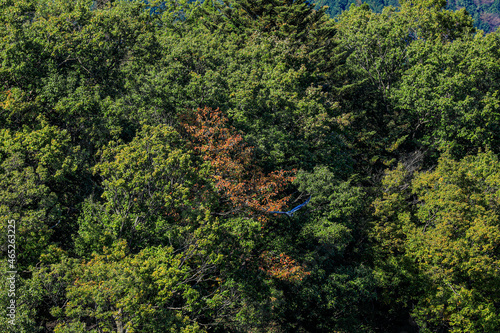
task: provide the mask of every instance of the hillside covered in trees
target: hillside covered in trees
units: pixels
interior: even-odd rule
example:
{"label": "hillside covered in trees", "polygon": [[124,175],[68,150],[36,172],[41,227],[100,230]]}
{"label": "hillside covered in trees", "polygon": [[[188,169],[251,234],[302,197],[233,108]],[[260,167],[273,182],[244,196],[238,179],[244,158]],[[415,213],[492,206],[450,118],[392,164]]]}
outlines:
{"label": "hillside covered in trees", "polygon": [[[445,1],[447,9],[457,11],[463,8],[471,15],[474,20],[474,26],[486,32],[491,32],[497,30],[500,25],[500,0],[450,0]],[[319,8],[327,6],[326,11],[330,16],[335,17],[339,16],[344,11],[348,10],[352,4],[358,5],[365,2],[369,5],[371,9],[379,13],[387,6],[399,6],[398,0],[368,0],[364,1],[360,0],[319,0],[310,2],[314,4]]]}
{"label": "hillside covered in trees", "polygon": [[[463,11],[449,11],[441,0],[418,0],[373,12],[368,5],[351,6],[336,21],[304,0],[157,1],[2,0],[0,4],[0,207],[2,242],[2,274],[0,331],[5,332],[471,332],[500,332],[500,32],[486,34],[473,28],[473,18]],[[292,216],[273,213],[286,211],[303,204]]]}

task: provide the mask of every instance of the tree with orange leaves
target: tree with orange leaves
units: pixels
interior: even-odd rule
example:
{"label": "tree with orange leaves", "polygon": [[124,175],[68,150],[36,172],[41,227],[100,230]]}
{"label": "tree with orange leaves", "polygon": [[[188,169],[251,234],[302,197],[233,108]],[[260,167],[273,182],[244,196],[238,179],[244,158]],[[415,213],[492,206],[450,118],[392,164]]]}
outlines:
{"label": "tree with orange leaves", "polygon": [[[237,133],[235,129],[228,125],[228,120],[219,109],[215,110],[205,107],[183,119],[183,125],[190,137],[190,141],[194,144],[194,149],[210,166],[213,172],[211,176],[217,192],[225,199],[224,206],[225,211],[216,214],[221,215],[230,215],[244,212],[256,217],[259,222],[263,224],[269,219],[263,212],[282,209],[290,199],[290,195],[277,199],[278,194],[284,191],[288,185],[295,179],[291,172],[282,170],[265,174],[259,167],[254,164],[253,153],[253,148],[245,143],[241,135]],[[292,282],[298,281],[308,274],[302,266],[283,252],[278,256],[273,255],[268,251],[264,251],[259,255],[259,259],[246,258],[258,263],[259,269],[271,277]]]}
{"label": "tree with orange leaves", "polygon": [[213,172],[212,176],[216,189],[227,201],[230,207],[227,211],[219,213],[223,215],[245,211],[253,215],[258,214],[258,220],[262,222],[268,221],[266,217],[261,212],[280,210],[290,198],[289,194],[280,199],[276,198],[279,193],[286,189],[287,185],[294,181],[293,171],[286,171],[282,170],[266,174],[257,166],[253,164],[253,147],[247,145],[240,134],[236,133],[235,129],[227,124],[228,120],[219,109],[214,110],[205,106],[189,116],[183,118],[183,124],[194,145],[194,150],[206,161],[210,164]]}

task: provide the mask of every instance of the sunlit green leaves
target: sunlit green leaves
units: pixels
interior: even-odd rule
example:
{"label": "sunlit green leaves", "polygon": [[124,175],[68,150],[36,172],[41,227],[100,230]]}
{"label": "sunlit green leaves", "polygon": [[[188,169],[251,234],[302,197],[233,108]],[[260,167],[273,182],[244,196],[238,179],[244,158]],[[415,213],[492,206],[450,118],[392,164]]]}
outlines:
{"label": "sunlit green leaves", "polygon": [[111,248],[105,248],[103,255],[95,255],[89,261],[65,258],[59,263],[37,271],[34,279],[44,283],[44,288],[52,288],[60,283],[65,286],[67,301],[62,308],[58,306],[50,309],[54,316],[60,320],[54,332],[70,332],[77,327],[86,327],[91,323],[103,331],[132,332],[166,332],[203,331],[197,323],[189,320],[187,314],[203,301],[204,295],[194,289],[193,284],[197,281],[206,279],[205,275],[213,268],[209,258],[204,270],[196,269],[196,260],[201,256],[195,249],[176,255],[171,247],[151,247],[135,255],[130,255],[124,241],[116,242]]}
{"label": "sunlit green leaves", "polygon": [[[0,214],[4,220],[16,219],[17,243],[20,248],[19,259],[21,265],[35,264],[44,247],[48,244],[50,232],[48,228],[63,220],[67,220],[62,211],[68,203],[70,195],[64,192],[68,189],[65,184],[70,176],[77,168],[76,158],[78,152],[77,148],[71,148],[67,132],[42,122],[38,130],[32,131],[27,129],[17,132],[4,129],[0,131],[1,140],[0,149]],[[2,228],[6,233],[7,224],[2,224]]]}
{"label": "sunlit green leaves", "polygon": [[479,33],[474,36],[466,35],[452,42],[443,43],[439,40],[420,40],[413,43],[408,51],[410,67],[393,93],[397,107],[414,123],[413,132],[426,144],[434,144],[438,146],[444,146],[446,142],[452,142],[457,152],[462,154],[466,147],[488,145],[493,149],[497,146],[498,138],[495,134],[499,112],[498,88],[498,76],[500,65],[497,54],[499,41],[495,34],[485,35]]}
{"label": "sunlit green leaves", "polygon": [[388,174],[385,183],[398,186],[406,194],[401,196],[396,193],[397,187],[388,187],[383,199],[375,201],[377,215],[382,218],[375,229],[380,232],[377,237],[385,247],[416,262],[419,272],[427,282],[421,286],[425,289],[422,296],[415,295],[416,306],[414,313],[424,331],[431,331],[447,325],[452,332],[485,331],[498,327],[498,309],[495,305],[500,278],[498,268],[500,261],[498,244],[500,240],[499,212],[500,204],[498,200],[500,170],[497,156],[490,151],[456,161],[450,158],[449,153],[442,156],[436,169],[431,171],[417,173],[412,181],[410,177],[403,182],[405,173],[403,165]]}
{"label": "sunlit green leaves", "polygon": [[[166,241],[173,224],[180,226],[195,222],[197,214],[203,214],[203,203],[195,199],[201,197],[203,181],[201,175],[203,167],[195,161],[193,156],[186,148],[178,133],[168,126],[160,125],[156,127],[145,126],[131,143],[119,145],[112,143],[102,151],[102,161],[94,167],[94,172],[103,177],[103,195],[104,203],[89,203],[82,219],[82,231],[87,230],[82,236],[86,237],[91,234],[89,228],[97,228],[104,233],[97,237],[102,237],[108,234],[118,238],[125,238],[141,249],[147,244],[155,244],[160,241]],[[81,240],[93,243],[95,239]]]}

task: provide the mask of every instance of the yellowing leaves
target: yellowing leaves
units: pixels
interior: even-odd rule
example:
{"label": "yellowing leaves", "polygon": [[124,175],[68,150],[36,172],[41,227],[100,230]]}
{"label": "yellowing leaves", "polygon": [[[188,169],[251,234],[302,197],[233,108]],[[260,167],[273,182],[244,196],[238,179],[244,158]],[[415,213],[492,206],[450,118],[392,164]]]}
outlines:
{"label": "yellowing leaves", "polygon": [[[500,280],[500,207],[498,200],[500,165],[497,156],[490,152],[485,152],[456,161],[447,154],[443,154],[435,170],[419,173],[407,179],[409,192],[398,193],[397,189],[405,178],[404,168],[400,167],[388,173],[383,183],[388,186],[382,200],[375,200],[376,215],[382,218],[375,229],[381,243],[404,252],[406,257],[416,262],[421,273],[428,278],[432,287],[426,290],[428,299],[420,298],[420,304],[416,308],[414,313],[427,321],[432,320],[449,326],[453,332],[479,331],[481,327],[493,327],[498,324],[496,319],[497,311],[493,305],[500,296],[498,289]],[[408,204],[410,195],[414,195],[413,204]],[[481,318],[479,325],[476,318]]]}

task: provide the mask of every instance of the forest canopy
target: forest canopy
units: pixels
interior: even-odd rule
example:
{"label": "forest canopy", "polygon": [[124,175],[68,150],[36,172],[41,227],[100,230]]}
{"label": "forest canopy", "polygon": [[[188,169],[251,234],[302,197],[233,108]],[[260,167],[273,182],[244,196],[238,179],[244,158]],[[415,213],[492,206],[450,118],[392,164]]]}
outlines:
{"label": "forest canopy", "polygon": [[[477,30],[466,10],[450,11],[442,0],[414,0],[374,11],[366,4],[352,5],[336,19],[304,0],[150,1],[1,0],[0,7],[0,207],[4,288],[0,288],[0,302],[5,310],[14,303],[16,309],[0,316],[0,331],[9,332],[479,332],[500,332],[500,33]],[[303,204],[291,217],[283,213]]]}
{"label": "forest canopy", "polygon": [[[478,0],[474,1],[464,0],[446,0],[446,9],[451,10],[459,10],[463,8],[468,12],[473,19],[475,27],[486,32],[492,32],[498,29],[500,25],[500,0]],[[350,6],[354,4],[358,5],[365,2],[369,5],[372,10],[379,13],[387,6],[399,7],[399,0],[369,0],[365,1],[357,0],[317,0],[315,1],[310,1],[317,8],[326,7],[326,13],[332,17],[336,17],[342,14],[342,12],[349,10]]]}

